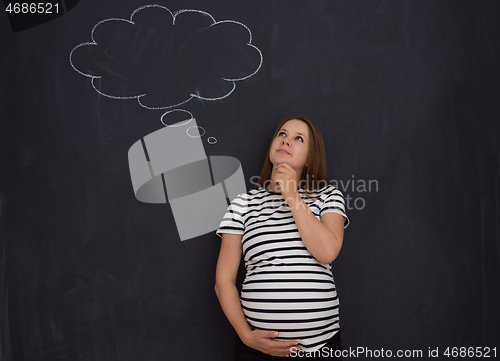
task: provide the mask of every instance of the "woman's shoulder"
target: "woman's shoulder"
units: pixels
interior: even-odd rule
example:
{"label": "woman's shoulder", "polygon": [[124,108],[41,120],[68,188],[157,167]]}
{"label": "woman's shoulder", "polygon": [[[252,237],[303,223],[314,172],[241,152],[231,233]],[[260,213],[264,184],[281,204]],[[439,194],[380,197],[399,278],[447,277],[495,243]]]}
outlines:
{"label": "woman's shoulder", "polygon": [[329,184],[323,188],[323,193],[326,194],[330,194],[335,193],[342,194],[340,190],[336,187],[333,185]]}
{"label": "woman's shoulder", "polygon": [[245,192],[240,193],[235,197],[235,201],[237,199],[241,201],[248,202],[253,200],[256,199],[262,198],[269,194],[269,190],[268,192],[264,187],[260,187],[255,189],[250,189]]}
{"label": "woman's shoulder", "polygon": [[[336,187],[330,184],[326,184],[321,188],[308,191],[309,194],[317,196],[326,196],[331,194],[334,193],[341,192]],[[304,192],[305,192],[305,190],[301,190]]]}

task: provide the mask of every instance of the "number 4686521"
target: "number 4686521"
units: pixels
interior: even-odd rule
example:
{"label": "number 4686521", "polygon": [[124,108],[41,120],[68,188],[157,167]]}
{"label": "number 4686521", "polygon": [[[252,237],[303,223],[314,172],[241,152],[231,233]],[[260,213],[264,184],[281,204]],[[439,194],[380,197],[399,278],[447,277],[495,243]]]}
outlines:
{"label": "number 4686521", "polygon": [[59,3],[32,3],[8,3],[5,11],[12,14],[46,14],[59,13]]}
{"label": "number 4686521", "polygon": [[453,358],[458,357],[464,358],[465,357],[473,357],[480,358],[482,357],[487,358],[492,357],[497,358],[497,347],[492,348],[488,347],[447,347],[444,353],[444,356]]}

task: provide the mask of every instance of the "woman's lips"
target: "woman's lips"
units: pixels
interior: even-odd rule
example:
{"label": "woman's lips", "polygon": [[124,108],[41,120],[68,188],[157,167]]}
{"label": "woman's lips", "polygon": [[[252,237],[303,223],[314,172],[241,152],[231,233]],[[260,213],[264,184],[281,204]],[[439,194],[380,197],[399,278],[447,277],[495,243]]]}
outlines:
{"label": "woman's lips", "polygon": [[292,155],[290,153],[283,149],[279,149],[278,151],[285,154]]}

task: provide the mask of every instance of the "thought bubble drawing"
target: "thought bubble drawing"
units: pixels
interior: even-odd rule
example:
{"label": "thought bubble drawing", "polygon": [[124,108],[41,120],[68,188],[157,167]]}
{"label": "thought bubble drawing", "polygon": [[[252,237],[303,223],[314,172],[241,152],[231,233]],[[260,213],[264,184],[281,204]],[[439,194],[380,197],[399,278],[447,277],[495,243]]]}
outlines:
{"label": "thought bubble drawing", "polygon": [[[91,31],[91,42],[80,43],[71,50],[69,60],[74,70],[90,79],[92,87],[101,95],[114,99],[136,99],[141,107],[153,110],[166,109],[160,120],[165,127],[147,135],[133,144],[128,153],[130,173],[135,196],[140,201],[150,203],[170,203],[181,240],[193,238],[216,229],[227,208],[230,200],[246,190],[242,167],[237,159],[225,156],[206,156],[201,138],[206,133],[188,110],[178,108],[187,106],[191,99],[214,101],[226,98],[236,89],[236,82],[247,79],[258,72],[263,62],[262,52],[253,44],[250,29],[242,23],[232,20],[216,21],[209,13],[198,10],[180,10],[174,13],[162,5],[145,5],[133,11],[129,19],[112,18],[99,21]],[[167,118],[183,112],[187,120],[172,124]],[[208,144],[217,143],[216,137],[208,137]]]}
{"label": "thought bubble drawing", "polygon": [[[187,240],[214,230],[218,227],[230,200],[234,198],[239,194],[246,191],[244,177],[240,162],[236,158],[225,156],[206,156],[194,117],[187,123],[177,126],[165,127],[146,136],[132,145],[128,154],[130,172],[135,195],[138,200],[149,203],[169,203],[172,211],[181,240]],[[192,135],[186,137],[187,130]]]}
{"label": "thought bubble drawing", "polygon": [[263,59],[260,50],[252,44],[252,36],[248,27],[241,23],[231,20],[217,21],[207,12],[196,10],[180,10],[174,13],[164,6],[156,5],[146,5],[135,10],[128,20],[116,18],[102,20],[93,27],[91,34],[92,41],[77,45],[70,53],[70,63],[77,72],[91,79],[92,86],[101,95],[116,99],[137,99],[140,105],[148,109],[168,109],[180,106],[195,98],[206,100],[220,100],[230,95],[234,90],[237,82],[248,78],[259,71]]}

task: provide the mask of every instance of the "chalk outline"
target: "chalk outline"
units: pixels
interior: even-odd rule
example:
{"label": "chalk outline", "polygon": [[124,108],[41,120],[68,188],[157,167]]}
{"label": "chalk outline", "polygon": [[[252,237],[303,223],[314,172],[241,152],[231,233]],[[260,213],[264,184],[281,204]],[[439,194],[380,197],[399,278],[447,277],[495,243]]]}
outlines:
{"label": "chalk outline", "polygon": [[[168,111],[163,114],[162,115],[160,118],[161,123],[167,127],[174,127],[181,126],[187,124],[193,120],[194,118],[192,113],[184,109],[174,109]],[[189,119],[176,123],[172,124],[168,124],[164,123],[163,118],[166,115],[177,111],[182,112],[188,113],[190,117]]]}
{"label": "chalk outline", "polygon": [[[214,101],[223,99],[232,94],[236,87],[236,81],[244,80],[256,74],[261,68],[263,61],[262,53],[255,45],[251,44],[252,40],[252,34],[249,28],[241,22],[230,20],[223,20],[218,22],[208,13],[204,11],[191,9],[181,9],[174,13],[164,6],[155,4],[144,5],[133,11],[130,17],[130,20],[118,18],[110,18],[99,21],[92,29],[91,34],[92,42],[84,42],[74,47],[69,54],[69,60],[72,67],[75,71],[84,76],[91,78],[91,85],[97,93],[103,96],[114,99],[132,99],[136,98],[141,107],[151,110],[157,110],[174,108],[184,104],[195,98],[208,101]],[[231,79],[227,78],[222,78],[224,81],[233,82],[233,87],[227,94],[220,97],[212,98],[203,97],[197,94],[191,93],[189,98],[186,100],[177,104],[161,107],[150,107],[141,103],[141,97],[145,96],[146,94],[119,97],[106,94],[97,89],[94,83],[95,79],[100,79],[104,76],[94,76],[82,72],[75,67],[72,61],[73,52],[80,47],[92,45],[97,47],[98,43],[94,40],[94,32],[97,27],[103,23],[110,21],[124,21],[132,25],[136,25],[132,17],[141,10],[154,7],[160,8],[169,12],[173,19],[172,24],[174,26],[177,15],[186,12],[196,12],[208,16],[214,23],[210,25],[210,27],[222,23],[234,23],[242,26],[249,32],[249,42],[245,45],[252,47],[258,51],[260,58],[260,63],[256,70],[251,74],[244,77]]]}
{"label": "chalk outline", "polygon": [[[203,136],[206,132],[204,128],[200,126],[190,126],[186,131],[186,133],[189,137],[194,138],[199,138]],[[190,129],[195,129],[193,128],[197,128],[198,134],[199,135],[191,135],[189,132]],[[200,134],[200,128],[203,132],[203,133]]]}

